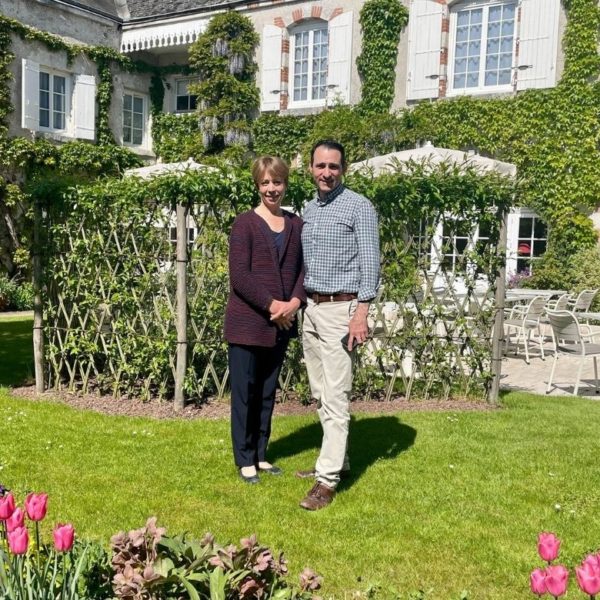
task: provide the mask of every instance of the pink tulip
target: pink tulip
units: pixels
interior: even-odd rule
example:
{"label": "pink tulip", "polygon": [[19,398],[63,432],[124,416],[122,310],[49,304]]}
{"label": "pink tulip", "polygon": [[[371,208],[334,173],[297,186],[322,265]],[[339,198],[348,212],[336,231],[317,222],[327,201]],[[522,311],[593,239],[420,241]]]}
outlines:
{"label": "pink tulip", "polygon": [[547,592],[547,589],[545,581],[546,574],[543,569],[535,569],[530,575],[530,585],[531,591],[539,596],[541,596]]}
{"label": "pink tulip", "polygon": [[4,496],[0,496],[0,521],[4,521],[11,516],[15,509],[15,503],[13,495],[10,493]]}
{"label": "pink tulip", "polygon": [[13,531],[8,533],[8,542],[10,550],[14,555],[24,554],[27,552],[29,541],[29,536],[27,528],[23,527],[19,527]]}
{"label": "pink tulip", "polygon": [[584,562],[581,566],[575,568],[578,585],[583,592],[591,596],[594,596],[600,592],[600,570],[589,563]]}
{"label": "pink tulip", "polygon": [[550,566],[546,568],[546,575],[545,582],[548,593],[557,598],[565,593],[567,588],[569,571],[562,565],[557,565],[555,566]]}
{"label": "pink tulip", "polygon": [[545,561],[550,562],[556,559],[558,555],[561,541],[552,533],[540,533],[538,537],[538,542],[537,546],[540,557]]}
{"label": "pink tulip", "polygon": [[600,569],[600,554],[589,554],[583,561],[582,566],[588,564],[593,568],[596,569]]}
{"label": "pink tulip", "polygon": [[35,521],[41,521],[46,517],[48,494],[37,494],[31,493],[26,497],[25,504],[26,511],[30,520]]}
{"label": "pink tulip", "polygon": [[74,537],[74,529],[72,524],[58,524],[53,531],[54,544],[57,551],[62,552],[67,552],[73,547]]}
{"label": "pink tulip", "polygon": [[25,514],[22,509],[16,508],[13,513],[6,521],[6,528],[8,532],[13,531],[18,528],[24,527]]}

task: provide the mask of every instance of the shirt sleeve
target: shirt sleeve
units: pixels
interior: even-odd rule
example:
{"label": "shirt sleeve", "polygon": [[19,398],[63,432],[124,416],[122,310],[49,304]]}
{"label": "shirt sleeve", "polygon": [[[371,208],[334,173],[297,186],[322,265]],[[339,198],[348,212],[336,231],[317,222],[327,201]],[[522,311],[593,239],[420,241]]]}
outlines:
{"label": "shirt sleeve", "polygon": [[358,254],[360,269],[360,282],[358,292],[358,301],[369,301],[376,297],[379,284],[380,268],[380,258],[379,241],[378,220],[376,212],[374,208],[370,202],[363,202],[357,213],[355,228],[358,250]]}
{"label": "shirt sleeve", "polygon": [[231,286],[235,293],[249,303],[262,310],[267,311],[273,299],[272,295],[266,287],[258,282],[251,272],[252,240],[252,233],[249,227],[236,219],[232,227],[229,244],[229,273]]}

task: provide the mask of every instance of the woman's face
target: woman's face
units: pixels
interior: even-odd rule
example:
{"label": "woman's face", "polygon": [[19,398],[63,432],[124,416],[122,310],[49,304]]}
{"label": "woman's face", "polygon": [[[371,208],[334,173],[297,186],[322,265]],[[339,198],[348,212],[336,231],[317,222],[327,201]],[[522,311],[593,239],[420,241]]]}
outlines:
{"label": "woman's face", "polygon": [[261,201],[268,209],[275,209],[279,208],[286,191],[286,183],[275,174],[267,171],[263,173],[258,183],[258,190]]}

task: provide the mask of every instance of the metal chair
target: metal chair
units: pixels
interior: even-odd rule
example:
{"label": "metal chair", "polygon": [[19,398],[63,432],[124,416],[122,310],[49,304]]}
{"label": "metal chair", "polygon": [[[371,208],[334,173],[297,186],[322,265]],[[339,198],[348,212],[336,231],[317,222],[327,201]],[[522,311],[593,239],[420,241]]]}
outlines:
{"label": "metal chair", "polygon": [[600,393],[600,385],[598,379],[597,357],[600,353],[600,344],[586,342],[581,332],[580,325],[575,314],[567,310],[556,311],[548,310],[547,314],[552,330],[554,345],[554,360],[546,391],[547,395],[555,387],[552,383],[559,354],[570,356],[579,356],[580,360],[575,383],[573,395],[577,396],[584,362],[586,357],[592,357],[594,362],[595,388],[596,394]]}
{"label": "metal chair", "polygon": [[525,349],[526,363],[530,364],[528,342],[530,340],[532,331],[537,329],[542,360],[545,358],[544,352],[543,341],[540,325],[540,320],[545,309],[546,299],[544,296],[535,296],[527,306],[516,306],[510,311],[509,318],[504,321],[507,336],[506,343],[508,346],[508,340],[512,329],[516,329],[517,335],[515,355],[518,351],[521,337],[523,337]]}

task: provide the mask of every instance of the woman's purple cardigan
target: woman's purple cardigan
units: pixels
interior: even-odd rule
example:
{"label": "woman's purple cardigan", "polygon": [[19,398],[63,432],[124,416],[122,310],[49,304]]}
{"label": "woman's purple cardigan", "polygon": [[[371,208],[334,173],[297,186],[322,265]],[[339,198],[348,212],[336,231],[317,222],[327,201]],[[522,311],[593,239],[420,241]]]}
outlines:
{"label": "woman's purple cardigan", "polygon": [[[225,338],[229,343],[267,347],[276,346],[278,328],[270,319],[269,307],[273,299],[287,301],[296,296],[304,305],[307,297],[303,287],[304,275],[301,239],[302,219],[284,210],[284,237],[280,259],[270,228],[261,217],[252,210],[241,214],[235,219],[230,236],[229,261],[230,291],[225,317]],[[293,327],[287,332],[292,338],[298,335],[295,321]]]}

